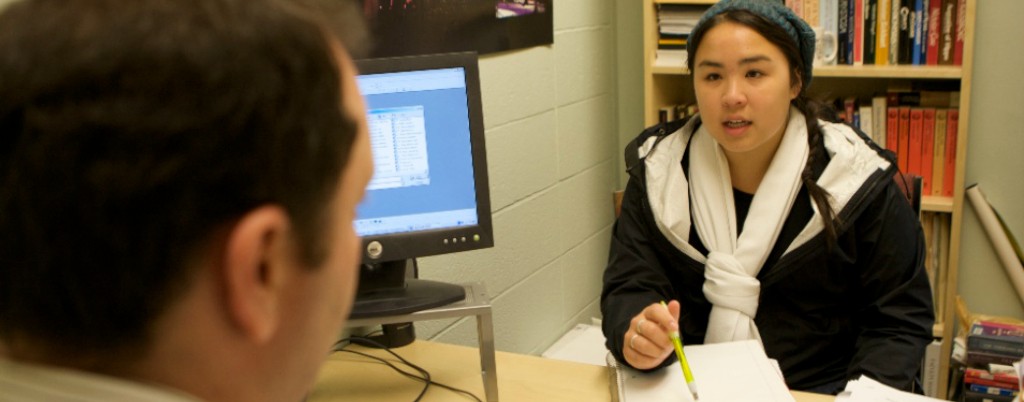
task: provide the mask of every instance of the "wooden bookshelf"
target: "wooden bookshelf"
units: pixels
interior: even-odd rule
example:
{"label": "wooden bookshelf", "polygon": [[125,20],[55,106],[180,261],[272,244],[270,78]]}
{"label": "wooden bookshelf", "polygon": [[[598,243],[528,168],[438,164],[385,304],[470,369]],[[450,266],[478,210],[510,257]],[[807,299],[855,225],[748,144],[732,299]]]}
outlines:
{"label": "wooden bookshelf", "polygon": [[[921,210],[949,215],[949,243],[943,275],[946,279],[938,279],[942,294],[935,294],[937,304],[941,301],[933,330],[936,338],[942,340],[939,376],[938,380],[939,398],[946,398],[949,379],[949,360],[955,333],[954,301],[956,296],[963,214],[965,161],[969,134],[971,95],[971,81],[977,0],[966,0],[965,34],[962,66],[918,66],[900,65],[830,66],[815,68],[813,82],[809,92],[812,97],[820,99],[838,96],[856,96],[861,99],[869,99],[877,93],[884,93],[892,87],[906,87],[915,84],[932,84],[952,86],[960,92],[959,117],[953,197],[923,196]],[[643,0],[644,122],[647,127],[657,123],[659,108],[669,105],[694,103],[692,81],[685,66],[672,67],[654,66],[658,35],[657,8],[660,4],[700,5],[707,6],[714,4],[717,0]]]}

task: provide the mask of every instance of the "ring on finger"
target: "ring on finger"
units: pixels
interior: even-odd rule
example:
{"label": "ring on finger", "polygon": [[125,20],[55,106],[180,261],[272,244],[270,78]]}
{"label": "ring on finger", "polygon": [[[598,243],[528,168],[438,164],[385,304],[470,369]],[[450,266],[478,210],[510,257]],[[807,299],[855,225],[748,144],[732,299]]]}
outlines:
{"label": "ring on finger", "polygon": [[637,322],[636,331],[638,334],[642,334],[642,326],[646,320],[645,318],[642,318]]}
{"label": "ring on finger", "polygon": [[628,344],[631,349],[636,350],[634,343],[635,339],[641,335],[639,334],[635,334],[631,337],[630,338]]}

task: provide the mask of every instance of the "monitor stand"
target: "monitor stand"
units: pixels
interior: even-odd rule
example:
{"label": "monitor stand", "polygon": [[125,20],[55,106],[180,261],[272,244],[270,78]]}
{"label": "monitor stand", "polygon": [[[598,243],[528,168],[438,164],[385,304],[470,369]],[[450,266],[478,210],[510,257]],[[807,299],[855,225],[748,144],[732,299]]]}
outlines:
{"label": "monitor stand", "polygon": [[460,285],[406,277],[407,268],[415,264],[414,259],[372,264],[361,264],[360,275],[357,294],[350,318],[363,318],[407,314],[460,301],[465,299],[465,288]]}

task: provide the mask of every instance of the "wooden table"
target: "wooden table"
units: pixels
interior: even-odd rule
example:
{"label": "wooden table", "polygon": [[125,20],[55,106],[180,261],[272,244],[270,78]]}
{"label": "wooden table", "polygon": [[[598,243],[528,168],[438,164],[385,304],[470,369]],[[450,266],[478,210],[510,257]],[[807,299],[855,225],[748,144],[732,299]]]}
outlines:
{"label": "wooden table", "polygon": [[[570,402],[611,402],[608,371],[606,367],[498,351],[496,355],[499,397],[501,402],[540,402],[547,401]],[[422,389],[422,383],[407,378],[376,361],[349,353],[339,352],[331,355],[321,368],[316,385],[306,401],[311,402],[346,401],[413,401]],[[407,346],[393,350],[401,356],[429,371],[433,380],[474,393],[480,400],[485,400],[481,375],[478,349],[469,347],[418,340]],[[438,387],[431,387],[422,401],[471,401],[472,399]],[[831,402],[835,397],[794,391],[796,402]],[[382,351],[350,345],[350,348],[383,357],[397,365],[398,360]],[[413,369],[401,366],[409,372]]]}

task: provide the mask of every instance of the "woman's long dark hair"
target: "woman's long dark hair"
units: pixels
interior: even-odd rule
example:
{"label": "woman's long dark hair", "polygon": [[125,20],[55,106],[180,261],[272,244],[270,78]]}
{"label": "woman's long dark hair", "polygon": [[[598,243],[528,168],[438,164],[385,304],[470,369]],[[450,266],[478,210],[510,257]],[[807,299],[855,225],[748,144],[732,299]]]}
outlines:
{"label": "woman's long dark hair", "polygon": [[701,25],[689,35],[689,39],[693,46],[689,47],[687,62],[689,70],[693,72],[697,52],[704,35],[712,28],[724,22],[733,22],[747,27],[757,32],[778,48],[785,55],[790,67],[790,82],[800,85],[799,93],[791,102],[805,117],[808,135],[809,155],[801,176],[803,184],[811,198],[821,213],[828,247],[832,248],[836,243],[838,219],[830,203],[831,195],[816,183],[811,167],[821,158],[826,158],[822,131],[818,121],[818,117],[826,117],[824,110],[820,103],[807,96],[807,80],[802,76],[806,66],[805,61],[800,57],[801,53],[795,40],[781,27],[750,11],[738,9],[724,11]]}

